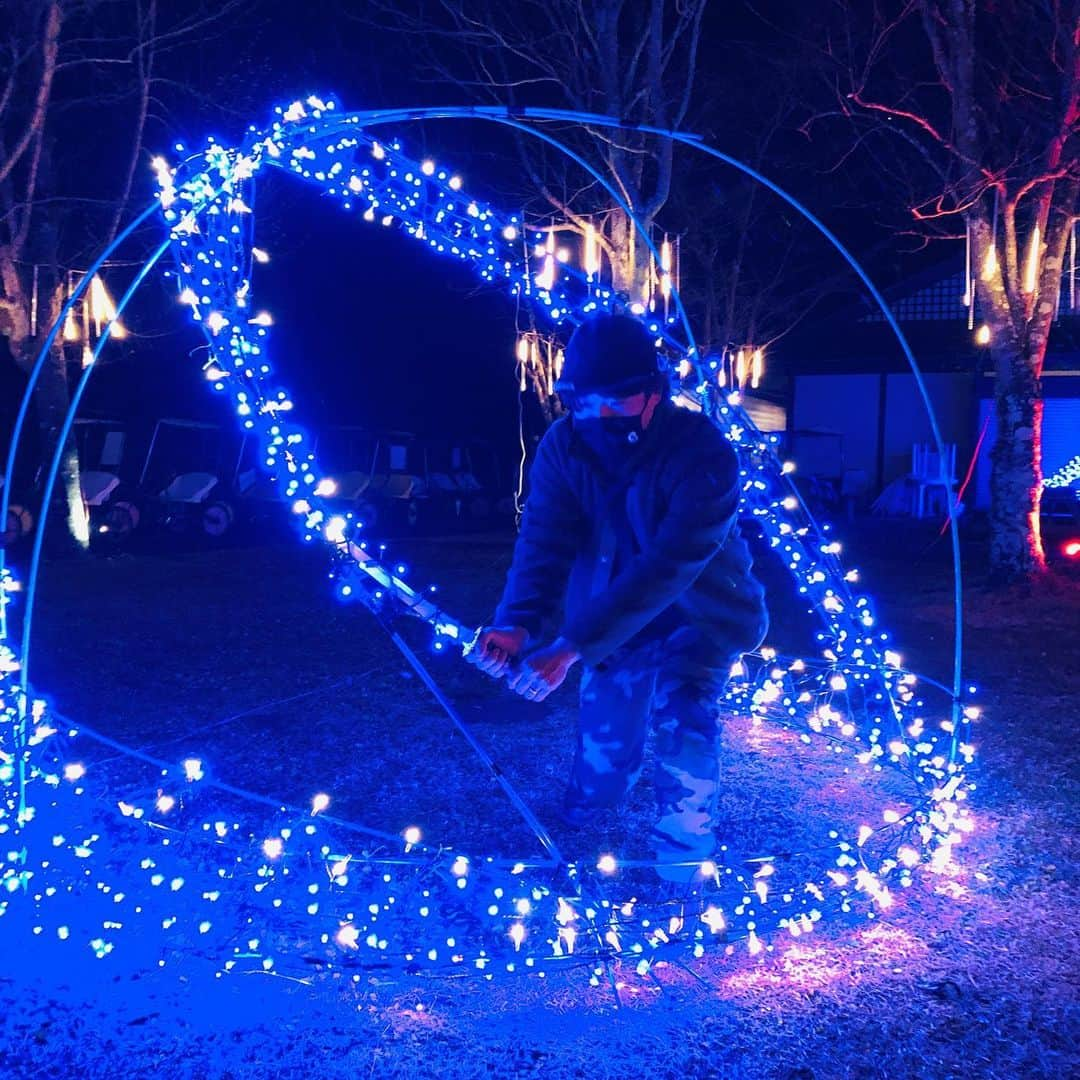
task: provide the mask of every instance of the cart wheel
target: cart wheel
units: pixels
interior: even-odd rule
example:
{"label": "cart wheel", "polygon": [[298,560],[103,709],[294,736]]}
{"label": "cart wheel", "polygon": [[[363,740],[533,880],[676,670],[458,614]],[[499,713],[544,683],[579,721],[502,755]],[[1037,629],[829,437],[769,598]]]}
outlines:
{"label": "cart wheel", "polygon": [[140,518],[139,511],[136,505],[126,500],[119,500],[108,505],[105,510],[103,525],[103,529],[116,540],[126,539],[138,526]]}
{"label": "cart wheel", "polygon": [[208,536],[218,538],[224,535],[230,528],[234,519],[234,512],[230,504],[219,500],[208,504],[202,509],[201,522],[203,532]]}
{"label": "cart wheel", "polygon": [[0,547],[6,547],[12,545],[32,531],[34,523],[33,517],[29,510],[17,504],[11,504],[8,509],[7,520],[4,531],[0,535]]}

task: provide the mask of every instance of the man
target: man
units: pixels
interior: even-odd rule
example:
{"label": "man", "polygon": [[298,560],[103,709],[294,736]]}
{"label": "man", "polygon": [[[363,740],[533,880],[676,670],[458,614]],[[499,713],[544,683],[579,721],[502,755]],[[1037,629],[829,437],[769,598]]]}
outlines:
{"label": "man", "polygon": [[[510,686],[529,701],[543,701],[561,685],[575,664],[583,663],[576,753],[562,813],[570,824],[583,824],[595,808],[618,805],[639,776],[649,727],[655,728],[657,817],[652,831],[658,863],[701,862],[715,853],[714,820],[719,780],[717,703],[733,663],[761,642],[768,624],[763,590],[752,575],[750,553],[735,524],[740,486],[738,460],[730,443],[707,418],[672,404],[653,338],[636,318],[605,313],[581,325],[570,340],[558,389],[571,415],[553,424],[540,443],[530,474],[530,492],[505,589],[492,626],[483,628],[470,658],[492,676],[511,671]],[[565,618],[552,644],[530,651],[565,597]],[[661,876],[684,881],[694,878],[693,868],[669,867]]]}

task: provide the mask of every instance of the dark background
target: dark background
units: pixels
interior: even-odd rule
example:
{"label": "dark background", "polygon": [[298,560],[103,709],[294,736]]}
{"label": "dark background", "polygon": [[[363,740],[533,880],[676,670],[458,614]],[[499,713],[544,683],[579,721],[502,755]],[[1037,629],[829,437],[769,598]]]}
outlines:
{"label": "dark background", "polygon": [[[430,253],[409,238],[364,222],[295,180],[265,169],[259,184],[257,240],[273,254],[271,264],[258,268],[253,288],[254,303],[275,315],[269,351],[281,382],[293,392],[298,417],[311,428],[340,423],[494,441],[509,461],[515,453],[519,407],[512,357],[515,313],[510,299],[494,289],[480,289],[468,268]],[[374,5],[333,0],[298,3],[250,0],[196,44],[170,52],[162,60],[167,78],[146,137],[146,151],[174,157],[173,142],[200,147],[208,134],[236,145],[249,124],[264,125],[274,106],[314,93],[336,96],[344,108],[469,103],[467,88],[432,77],[409,37],[395,32],[384,11],[374,25]],[[202,338],[177,305],[170,283],[154,274],[124,317],[131,337],[107,349],[84,402],[82,414],[122,419],[179,416],[230,422],[224,402],[208,392],[200,371]],[[857,252],[882,287],[944,259],[959,260],[958,244],[925,247],[901,241],[890,229],[904,214],[903,192],[887,190],[889,182],[857,155],[834,173],[836,147],[826,138],[809,140],[792,128],[779,131],[766,171],[801,197]],[[763,57],[782,62],[791,29],[774,21],[784,5],[712,4],[703,33],[696,129],[735,156],[748,151],[772,105],[769,71],[758,66],[760,77],[748,95],[745,71]],[[779,235],[795,227],[802,232],[806,256],[790,270],[793,292],[815,273],[834,281],[814,299],[815,311],[772,355],[764,392],[784,398],[783,372],[796,368],[814,341],[816,318],[864,308],[865,299],[857,279],[811,230],[773,199],[774,209],[753,237],[754,257],[767,263]],[[394,133],[417,159],[429,153],[464,176],[467,189],[509,210],[528,187],[512,145],[490,124],[446,121],[407,125]],[[78,190],[111,190],[127,156],[128,103],[121,100],[89,116],[84,105],[61,114],[58,136]],[[10,423],[23,379],[8,357],[0,353],[0,423]],[[672,198],[671,220],[692,222],[697,172]],[[149,167],[139,176],[133,206],[143,206],[154,191]],[[715,194],[739,179],[720,169],[703,180]],[[100,75],[83,73],[80,92],[93,96]],[[525,401],[530,433],[540,430],[534,402]],[[88,234],[83,245],[87,264],[101,246]],[[807,108],[819,89],[806,69]],[[122,267],[109,274],[114,295],[123,281]],[[145,248],[158,237],[156,224],[139,238]]]}

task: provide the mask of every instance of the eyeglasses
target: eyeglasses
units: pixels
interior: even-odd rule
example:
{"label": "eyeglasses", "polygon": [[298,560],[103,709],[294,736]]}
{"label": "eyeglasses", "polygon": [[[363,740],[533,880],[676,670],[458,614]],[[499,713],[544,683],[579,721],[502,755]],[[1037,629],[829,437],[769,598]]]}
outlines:
{"label": "eyeglasses", "polygon": [[583,419],[610,416],[635,416],[641,413],[646,400],[646,392],[641,389],[631,394],[609,395],[598,394],[560,395],[565,406],[576,418]]}

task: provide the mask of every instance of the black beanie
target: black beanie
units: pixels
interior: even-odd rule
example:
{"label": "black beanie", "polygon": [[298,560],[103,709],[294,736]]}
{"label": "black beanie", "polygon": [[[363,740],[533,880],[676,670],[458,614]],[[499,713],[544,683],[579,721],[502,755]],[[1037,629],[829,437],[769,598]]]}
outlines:
{"label": "black beanie", "polygon": [[658,384],[662,370],[654,338],[642,322],[632,316],[603,313],[583,322],[574,332],[566,349],[564,365],[556,387],[558,392],[578,395],[597,393],[615,396],[628,395]]}

